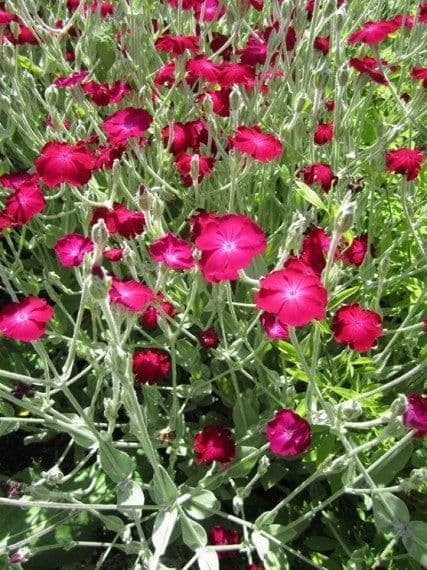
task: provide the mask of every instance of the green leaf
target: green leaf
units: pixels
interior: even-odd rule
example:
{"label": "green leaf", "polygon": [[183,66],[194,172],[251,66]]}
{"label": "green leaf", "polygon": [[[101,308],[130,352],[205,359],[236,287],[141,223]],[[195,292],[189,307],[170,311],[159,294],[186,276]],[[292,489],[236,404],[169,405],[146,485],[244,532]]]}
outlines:
{"label": "green leaf", "polygon": [[413,558],[423,567],[427,567],[427,523],[420,521],[411,521],[406,528],[406,534],[402,537],[402,541],[408,553]]}
{"label": "green leaf", "polygon": [[219,559],[217,554],[215,551],[208,549],[200,549],[198,556],[198,562],[199,570],[219,570],[220,566],[219,565]]}
{"label": "green leaf", "polygon": [[114,448],[111,441],[107,441],[106,434],[101,434],[101,439],[99,443],[99,454],[101,466],[110,479],[116,483],[119,483],[123,481],[131,475],[134,469],[134,461],[124,452]]}
{"label": "green leaf", "polygon": [[159,465],[150,485],[150,493],[157,504],[169,504],[174,502],[177,497],[177,489],[173,481],[163,466]]}
{"label": "green leaf", "polygon": [[255,548],[260,559],[263,561],[270,550],[270,541],[264,534],[256,530],[251,533],[251,540]]}
{"label": "green leaf", "polygon": [[258,450],[253,447],[246,446],[242,446],[238,448],[235,459],[233,461],[230,465],[227,470],[227,476],[234,478],[243,477],[247,475],[250,472],[257,462],[259,457],[256,454],[248,459],[245,458]]}
{"label": "green leaf", "polygon": [[123,530],[124,524],[123,520],[117,516],[113,515],[107,515],[99,513],[98,516],[99,518],[107,529],[117,533],[121,532]]}
{"label": "green leaf", "polygon": [[183,541],[191,550],[196,551],[200,547],[206,546],[207,542],[207,535],[205,530],[200,524],[188,517],[182,516],[180,520],[182,532]]}
{"label": "green leaf", "polygon": [[399,475],[411,457],[413,446],[411,442],[401,449],[388,461],[381,465],[376,469],[371,472],[371,476],[375,483],[381,485],[386,485],[392,481],[397,475]]}
{"label": "green leaf", "polygon": [[39,76],[41,76],[43,72],[41,68],[31,62],[27,57],[18,54],[17,58],[16,58],[21,67],[27,70],[33,74]]}
{"label": "green leaf", "polygon": [[289,570],[290,567],[285,553],[281,550],[277,549],[279,550],[270,551],[266,556],[263,562],[265,570]]}
{"label": "green leaf", "polygon": [[220,504],[213,493],[209,490],[197,489],[193,490],[191,500],[184,504],[184,509],[188,515],[197,520],[202,520],[216,513],[220,508]]}
{"label": "green leaf", "polygon": [[122,480],[117,487],[117,502],[118,510],[123,513],[134,518],[141,516],[141,509],[131,509],[128,507],[135,507],[144,505],[145,501],[144,493],[140,484],[131,480]]}
{"label": "green leaf", "polygon": [[327,209],[325,205],[319,195],[306,184],[299,180],[295,180],[296,188],[296,192],[304,198],[308,202],[316,207],[320,209],[326,210]]}
{"label": "green leaf", "polygon": [[[154,557],[157,563],[166,550],[169,543],[171,535],[175,526],[178,516],[178,511],[176,508],[168,511],[159,511],[156,517],[153,528],[152,537],[152,541],[155,548]],[[158,568],[154,564],[152,568]]]}
{"label": "green leaf", "polygon": [[378,530],[387,533],[395,530],[397,526],[408,523],[410,519],[409,511],[406,505],[401,499],[390,493],[381,493],[381,495],[375,495],[373,498],[373,511],[375,523]]}
{"label": "green leaf", "polygon": [[344,290],[340,292],[332,297],[329,301],[327,308],[328,311],[333,310],[339,306],[349,297],[356,293],[360,288],[360,286],[355,286]]}

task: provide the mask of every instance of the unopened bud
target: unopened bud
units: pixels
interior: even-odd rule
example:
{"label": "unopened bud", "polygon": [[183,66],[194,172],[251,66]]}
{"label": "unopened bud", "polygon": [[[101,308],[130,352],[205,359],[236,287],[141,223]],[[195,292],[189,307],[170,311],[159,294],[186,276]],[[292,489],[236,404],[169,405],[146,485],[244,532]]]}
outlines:
{"label": "unopened bud", "polygon": [[349,71],[347,63],[346,63],[341,66],[341,67],[338,72],[338,84],[342,87],[344,87],[348,82],[349,75]]}
{"label": "unopened bud", "polygon": [[139,203],[141,207],[141,209],[145,212],[151,212],[154,202],[154,196],[150,189],[146,188],[145,189],[143,193],[139,195]]}
{"label": "unopened bud", "polygon": [[192,158],[191,160],[191,164],[190,173],[192,178],[194,182],[197,182],[199,177],[199,155],[195,154]]}
{"label": "unopened bud", "polygon": [[10,100],[6,95],[2,94],[0,94],[0,110],[7,112],[9,111],[11,105],[11,101]]}
{"label": "unopened bud", "polygon": [[362,406],[358,401],[354,400],[350,400],[346,402],[341,406],[341,413],[343,418],[348,421],[354,420],[358,418],[363,412]]}
{"label": "unopened bud", "polygon": [[270,465],[270,459],[266,456],[268,455],[263,455],[265,456],[262,456],[260,460],[259,459],[257,474],[260,476],[264,475],[267,472]]}
{"label": "unopened bud", "polygon": [[400,416],[406,412],[407,408],[407,399],[405,395],[403,394],[399,394],[395,400],[391,403],[390,410],[392,417],[395,417]]}
{"label": "unopened bud", "polygon": [[326,66],[324,64],[314,75],[314,84],[316,88],[320,89],[324,89],[328,82],[329,76],[329,74]]}
{"label": "unopened bud", "polygon": [[297,98],[295,104],[295,111],[298,113],[302,112],[302,111],[308,100],[306,95],[302,93],[300,93]]}
{"label": "unopened bud", "polygon": [[64,476],[63,472],[56,466],[55,466],[46,472],[42,472],[42,474],[48,484],[57,484],[61,482]]}
{"label": "unopened bud", "polygon": [[109,276],[104,268],[98,265],[94,265],[92,268],[92,272],[90,276],[89,289],[89,293],[94,300],[103,300],[107,297],[111,284],[111,277]]}
{"label": "unopened bud", "polygon": [[93,225],[91,235],[92,241],[98,246],[100,250],[103,250],[107,242],[109,234],[106,224],[103,218],[101,218]]}
{"label": "unopened bud", "polygon": [[20,27],[18,23],[14,21],[11,21],[9,25],[10,30],[14,38],[15,39],[17,40],[19,36],[20,32]]}
{"label": "unopened bud", "polygon": [[237,111],[241,107],[242,101],[241,95],[239,90],[237,86],[233,86],[229,99],[230,101],[230,107],[232,111]]}
{"label": "unopened bud", "polygon": [[50,107],[56,107],[58,100],[58,95],[59,95],[57,87],[55,85],[51,85],[46,88],[45,93],[45,99],[47,103]]}
{"label": "unopened bud", "polygon": [[354,217],[356,208],[356,203],[350,200],[350,194],[347,194],[337,213],[334,224],[334,231],[339,234],[344,233],[352,227],[354,221]]}

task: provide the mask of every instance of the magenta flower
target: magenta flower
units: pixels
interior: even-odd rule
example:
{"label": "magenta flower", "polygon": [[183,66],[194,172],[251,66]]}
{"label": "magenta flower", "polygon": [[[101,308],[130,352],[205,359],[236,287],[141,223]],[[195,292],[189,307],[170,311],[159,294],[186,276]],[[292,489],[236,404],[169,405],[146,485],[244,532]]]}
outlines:
{"label": "magenta flower", "polygon": [[254,295],[257,308],[275,314],[283,324],[294,326],[304,326],[314,319],[322,320],[325,316],[327,300],[327,291],[322,285],[320,279],[316,276],[289,269],[274,271],[261,279],[260,284],[260,290]]}
{"label": "magenta flower", "polygon": [[264,312],[260,317],[260,321],[261,325],[268,336],[273,339],[278,339],[283,340],[289,338],[289,335],[287,326],[280,322],[276,315],[272,313]]}
{"label": "magenta flower", "polygon": [[395,31],[399,28],[399,24],[392,20],[387,20],[383,21],[370,21],[365,23],[360,30],[358,30],[350,35],[347,41],[350,44],[354,44],[358,42],[362,42],[369,45],[374,45],[379,43],[384,40],[387,36]]}
{"label": "magenta flower", "polygon": [[147,286],[142,283],[131,279],[122,280],[113,276],[111,287],[109,291],[109,297],[111,302],[122,306],[131,312],[143,312],[147,307],[149,303],[155,299],[155,296],[152,290]]}
{"label": "magenta flower", "polygon": [[283,148],[281,142],[272,135],[264,133],[259,126],[256,125],[251,127],[240,126],[231,140],[232,146],[244,154],[248,154],[257,160],[264,162],[268,162],[282,156],[283,152]]}
{"label": "magenta flower", "polygon": [[180,270],[191,269],[194,265],[194,260],[192,256],[192,248],[190,244],[184,240],[179,238],[170,232],[169,232],[158,239],[150,245],[148,249],[151,257],[154,261],[161,262],[174,269]]}
{"label": "magenta flower", "polygon": [[329,192],[333,184],[337,179],[329,165],[325,163],[316,163],[309,166],[304,167],[299,170],[299,174],[302,174],[303,176],[304,183],[310,186],[317,184],[319,184],[324,192],[327,193]]}
{"label": "magenta flower", "polygon": [[145,223],[145,218],[143,213],[128,209],[124,204],[115,203],[112,210],[105,208],[96,208],[93,210],[91,223],[94,224],[100,219],[104,219],[108,230],[110,234],[117,234],[127,239],[131,239],[140,234],[144,231]]}
{"label": "magenta flower", "polygon": [[424,437],[427,433],[427,397],[416,393],[410,393],[407,397],[408,406],[406,411],[403,416],[403,422],[406,426],[417,430],[415,437]]}
{"label": "magenta flower", "polygon": [[235,443],[232,434],[228,429],[218,425],[206,425],[194,438],[193,446],[196,454],[195,463],[198,464],[204,463],[209,464],[216,460],[223,466],[235,458]]}
{"label": "magenta flower", "polygon": [[91,177],[92,171],[95,167],[96,161],[95,155],[81,144],[73,146],[63,142],[48,142],[42,149],[41,155],[34,162],[37,172],[41,179],[48,187],[52,188],[62,183],[68,183],[75,186],[79,186],[87,183]]}
{"label": "magenta flower", "polygon": [[405,175],[407,180],[410,181],[414,180],[418,175],[421,169],[421,165],[424,160],[424,156],[420,149],[412,149],[404,147],[396,150],[389,151],[385,154],[386,160],[386,168],[387,172],[394,172]]}
{"label": "magenta flower", "polygon": [[178,56],[183,54],[187,50],[196,53],[199,51],[199,37],[192,35],[188,36],[180,35],[175,36],[167,34],[165,34],[155,41],[155,47],[157,51],[164,51],[173,56]]}
{"label": "magenta flower", "polygon": [[14,192],[6,201],[4,213],[17,225],[25,224],[31,220],[33,216],[41,212],[46,207],[46,202],[42,191],[38,185],[31,182],[21,184],[19,189]]}
{"label": "magenta flower", "polygon": [[333,130],[334,128],[333,123],[322,123],[320,122],[317,126],[314,135],[314,143],[317,145],[323,145],[333,140]]}
{"label": "magenta flower", "polygon": [[380,325],[382,321],[380,315],[373,311],[366,309],[362,309],[357,302],[352,304],[343,306],[338,309],[332,321],[332,330],[334,334],[334,340],[338,343],[346,344],[352,349],[362,352],[370,350],[375,343],[376,339],[382,335],[383,331]]}
{"label": "magenta flower", "polygon": [[82,71],[78,72],[74,72],[69,76],[61,76],[54,80],[53,84],[58,87],[62,88],[67,87],[73,87],[82,83],[86,79],[89,74],[89,71]]}
{"label": "magenta flower", "polygon": [[53,249],[58,257],[60,264],[64,267],[75,267],[80,265],[83,261],[85,254],[93,251],[94,246],[92,240],[89,238],[77,233],[71,233],[63,236],[57,240]]}
{"label": "magenta flower", "polygon": [[106,118],[102,124],[102,130],[107,134],[109,142],[112,144],[126,143],[130,138],[141,137],[147,131],[150,126],[152,121],[152,117],[148,111],[132,107],[127,107],[114,113]]}
{"label": "magenta flower", "polygon": [[310,445],[311,441],[311,431],[310,424],[303,418],[290,409],[282,409],[277,412],[272,420],[268,422],[266,430],[266,437],[270,444],[270,448],[272,452],[278,455],[285,456],[290,455],[294,456],[304,453]]}
{"label": "magenta flower", "polygon": [[53,309],[44,299],[33,296],[23,298],[19,303],[10,303],[3,306],[0,310],[0,332],[5,336],[15,340],[26,342],[31,342],[36,340],[46,333],[46,324],[53,316]]}
{"label": "magenta flower", "polygon": [[246,216],[241,214],[228,214],[213,219],[202,225],[200,234],[195,241],[196,246],[202,253],[199,266],[205,279],[210,282],[217,282],[227,280],[233,280],[238,278],[238,271],[247,267],[255,256],[266,251],[266,241],[263,229]]}

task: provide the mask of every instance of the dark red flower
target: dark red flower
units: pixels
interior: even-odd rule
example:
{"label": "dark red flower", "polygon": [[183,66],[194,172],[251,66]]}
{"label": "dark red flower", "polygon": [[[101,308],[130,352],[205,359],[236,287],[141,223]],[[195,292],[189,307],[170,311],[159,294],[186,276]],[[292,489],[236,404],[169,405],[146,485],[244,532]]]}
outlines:
{"label": "dark red flower", "polygon": [[194,10],[194,14],[195,18],[199,21],[205,22],[209,22],[216,21],[223,17],[226,11],[222,0],[195,0]]}
{"label": "dark red flower", "polygon": [[247,64],[253,66],[258,64],[262,65],[266,62],[268,47],[267,43],[259,40],[252,36],[250,36],[248,40],[245,48],[238,50],[238,54],[240,55],[240,59],[243,64]]}
{"label": "dark red flower", "polygon": [[246,216],[239,214],[228,214],[213,219],[202,225],[200,234],[195,241],[196,246],[202,253],[199,265],[205,279],[210,282],[217,282],[227,280],[233,280],[238,278],[238,271],[247,267],[255,256],[266,251],[266,240],[262,228]]}
{"label": "dark red flower", "polygon": [[96,159],[95,155],[81,144],[73,146],[63,142],[48,142],[42,149],[41,154],[34,162],[37,172],[41,179],[48,187],[52,188],[62,183],[68,183],[75,186],[79,186],[87,183],[91,177],[92,171],[95,167]]}
{"label": "dark red flower", "polygon": [[195,79],[203,79],[209,82],[215,83],[218,79],[220,72],[218,64],[209,59],[204,55],[200,55],[188,60],[186,64],[186,69],[187,73],[191,75]]}
{"label": "dark red flower", "polygon": [[414,79],[421,80],[423,81],[423,87],[427,89],[427,67],[413,67],[411,71],[410,77]]}
{"label": "dark red flower", "polygon": [[388,84],[387,80],[380,69],[379,69],[377,60],[368,56],[364,56],[362,59],[358,58],[351,58],[349,61],[349,66],[355,69],[361,73],[367,75],[375,82],[384,85]]}
{"label": "dark red flower", "polygon": [[[360,266],[363,262],[365,258],[368,251],[368,234],[363,234],[365,235],[358,236],[354,238],[350,246],[345,249],[341,256],[341,260],[346,264],[352,264],[350,265]],[[371,244],[370,248],[370,252],[373,257],[375,254],[375,250],[373,245]]]}
{"label": "dark red flower", "polygon": [[118,103],[131,91],[130,85],[120,80],[111,85],[104,83],[98,83],[94,81],[90,81],[82,85],[83,91],[88,94],[94,103],[99,106],[105,106],[114,103]]}
{"label": "dark red flower", "polygon": [[[301,260],[311,267],[316,274],[320,276],[326,264],[326,257],[328,253],[331,241],[330,237],[327,233],[325,229],[316,226],[312,226],[304,238],[300,255]],[[336,252],[335,255],[335,259],[338,259],[340,253]]]}
{"label": "dark red flower", "polygon": [[55,85],[58,87],[73,87],[82,83],[86,79],[89,74],[89,71],[78,71],[73,73],[69,76],[62,76],[55,79],[53,83]]}
{"label": "dark red flower", "polygon": [[202,347],[207,349],[216,348],[219,344],[219,339],[218,334],[214,327],[209,327],[208,329],[201,331],[196,335]]}
{"label": "dark red flower", "polygon": [[330,47],[330,41],[329,36],[317,36],[314,41],[313,47],[318,51],[322,52],[323,55],[327,55],[329,51]]}
{"label": "dark red flower", "polygon": [[311,442],[311,428],[309,423],[291,409],[282,409],[277,412],[272,420],[268,422],[266,430],[266,437],[270,444],[270,448],[273,453],[283,456],[293,456],[302,454],[307,450]]}
{"label": "dark red flower", "polygon": [[263,132],[259,126],[256,125],[251,127],[242,126],[238,127],[233,138],[231,140],[232,146],[244,154],[248,154],[257,160],[264,162],[268,162],[282,156],[283,152],[283,148],[281,142],[274,136]]}
{"label": "dark red flower", "polygon": [[31,182],[21,183],[19,188],[12,195],[7,198],[4,213],[8,217],[17,225],[25,224],[31,220],[33,216],[41,212],[46,207],[46,202],[42,191],[38,185]]}
{"label": "dark red flower", "polygon": [[216,425],[206,425],[195,437],[193,442],[194,448],[196,454],[195,463],[199,464],[203,463],[210,464],[214,461],[218,461],[223,466],[229,463],[235,456],[235,444],[231,432],[226,428]]}
{"label": "dark red flower", "polygon": [[314,135],[314,140],[315,144],[319,145],[323,145],[331,141],[333,137],[333,130],[334,128],[333,123],[322,123],[320,122],[317,126]]}
{"label": "dark red flower", "polygon": [[350,44],[354,44],[358,42],[362,42],[369,45],[374,45],[379,43],[384,40],[387,36],[395,31],[399,28],[399,24],[391,20],[387,20],[383,21],[370,21],[363,24],[362,28],[351,34],[350,35],[347,41]]}
{"label": "dark red flower", "polygon": [[334,340],[339,343],[348,345],[351,348],[360,352],[364,352],[370,350],[373,346],[377,338],[382,335],[383,331],[380,325],[382,321],[381,317],[376,312],[366,309],[362,309],[357,302],[352,304],[343,306],[338,309],[332,321],[332,330],[334,334]]}
{"label": "dark red flower", "polygon": [[4,9],[4,5],[3,2],[0,6],[0,24],[1,26],[5,26],[9,25],[12,21],[18,21],[19,17],[15,14],[8,11]]}
{"label": "dark red flower", "polygon": [[407,395],[407,409],[403,416],[403,423],[408,427],[417,430],[415,437],[423,437],[427,435],[427,397],[416,393],[411,393]]}
{"label": "dark red flower", "polygon": [[137,281],[130,279],[126,280],[122,280],[116,277],[113,277],[111,286],[109,292],[109,297],[111,302],[122,306],[131,312],[144,312],[149,303],[155,299],[155,296],[152,290],[147,286]]}
{"label": "dark red flower", "polygon": [[174,269],[179,270],[191,269],[195,263],[192,254],[192,248],[190,244],[184,240],[176,236],[170,232],[159,238],[148,247],[149,252],[152,259],[157,262],[161,262]]}
{"label": "dark red flower", "polygon": [[278,339],[283,340],[289,338],[289,334],[287,326],[280,321],[275,314],[267,312],[263,312],[260,318],[260,322],[264,330],[269,337],[273,339]]}
{"label": "dark red flower", "polygon": [[335,102],[332,100],[328,100],[326,101],[325,102],[325,107],[327,111],[332,112],[334,111],[335,106]]}
{"label": "dark red flower", "polygon": [[10,303],[3,306],[0,310],[0,332],[5,336],[14,340],[26,342],[31,342],[40,338],[46,331],[46,324],[53,316],[54,310],[44,299],[33,296],[29,296],[16,303]]}
{"label": "dark red flower", "polygon": [[[219,525],[216,525],[209,530],[209,544],[218,545],[228,545],[239,544],[240,540],[240,536],[237,530],[232,530],[226,529]],[[217,551],[217,555],[219,559],[229,558],[233,558],[237,556],[239,550]]]}
{"label": "dark red flower", "polygon": [[179,8],[179,7],[183,10],[189,10],[193,8],[196,0],[168,0],[168,4],[173,7],[175,8]]}
{"label": "dark red flower", "polygon": [[413,28],[415,20],[413,16],[407,15],[398,14],[391,20],[394,22],[400,27],[404,26],[409,29]]}
{"label": "dark red flower", "polygon": [[315,184],[319,184],[324,192],[328,193],[330,190],[332,185],[337,179],[329,165],[325,163],[316,163],[312,165],[304,167],[298,171],[303,175],[303,179],[305,184],[311,186]]}
{"label": "dark red flower", "polygon": [[215,114],[219,116],[225,117],[229,117],[230,113],[230,103],[229,98],[231,91],[230,89],[222,89],[218,90],[207,90],[198,98],[205,101],[207,97],[211,100],[212,104],[212,109]]}
{"label": "dark red flower", "polygon": [[260,289],[255,295],[256,307],[275,314],[283,324],[294,326],[303,326],[315,319],[322,320],[325,316],[327,300],[327,292],[317,276],[289,269],[274,271],[260,280]]}
{"label": "dark red flower", "polygon": [[126,143],[129,138],[141,137],[147,131],[150,126],[153,118],[147,110],[131,107],[127,107],[114,113],[106,118],[102,124],[102,130],[107,134],[109,142],[112,144]]}
{"label": "dark red flower", "polygon": [[92,252],[94,247],[92,240],[87,237],[77,233],[71,233],[63,236],[57,240],[53,249],[58,257],[60,264],[64,267],[74,267],[78,266],[82,263],[86,253]]}
{"label": "dark red flower", "polygon": [[0,185],[6,188],[11,189],[18,190],[24,185],[29,185],[27,184],[35,185],[39,182],[39,177],[36,173],[32,174],[26,171],[13,172],[15,173],[4,174],[0,176]]}
{"label": "dark red flower", "polygon": [[172,134],[170,134],[170,128],[168,124],[162,130],[162,137],[164,146],[166,147],[170,144],[169,150],[175,155],[179,154],[186,151],[191,145],[190,133],[186,123],[176,122],[172,124]]}
{"label": "dark red flower", "polygon": [[122,204],[115,203],[112,210],[105,208],[96,208],[93,210],[91,223],[94,224],[100,219],[104,219],[108,230],[110,234],[117,234],[127,239],[131,239],[140,234],[143,233],[145,225],[145,218],[143,213],[131,210]]}
{"label": "dark red flower", "polygon": [[424,2],[419,5],[419,9],[417,21],[420,23],[427,23],[427,2]]}
{"label": "dark red flower", "polygon": [[105,168],[106,169],[111,169],[113,165],[114,160],[121,158],[127,147],[123,144],[118,144],[114,145],[107,145],[109,146],[99,145],[96,149],[96,162],[95,169],[98,170]]}
{"label": "dark red flower", "polygon": [[154,384],[159,382],[167,377],[171,367],[171,363],[169,355],[163,350],[146,348],[135,352],[133,355],[133,371],[136,381],[143,383]]}
{"label": "dark red flower", "polygon": [[155,330],[158,324],[159,317],[166,313],[169,317],[173,318],[175,316],[176,312],[172,304],[166,301],[162,301],[163,297],[163,294],[159,292],[156,296],[156,298],[147,308],[141,316],[139,320],[142,326],[150,330]]}
{"label": "dark red flower", "polygon": [[22,45],[26,44],[33,45],[38,45],[39,41],[30,28],[20,23],[18,25],[18,33],[16,37],[12,32],[6,31],[3,35],[8,41],[15,45]]}
{"label": "dark red flower", "polygon": [[200,50],[198,37],[193,35],[188,36],[180,35],[175,36],[167,34],[165,34],[155,41],[155,47],[157,51],[164,51],[175,57],[183,54],[185,50],[189,50],[191,52],[196,53]]}
{"label": "dark red flower", "polygon": [[192,175],[192,165],[194,160],[197,164],[197,169],[198,175],[197,179],[198,183],[202,182],[205,177],[211,174],[215,161],[214,157],[197,154],[189,154],[183,152],[176,156],[174,163],[177,169],[180,173],[185,187],[193,185],[194,181]]}
{"label": "dark red flower", "polygon": [[217,82],[224,88],[228,88],[234,85],[246,85],[255,80],[255,73],[253,67],[247,64],[231,62],[223,62],[219,67],[220,73]]}
{"label": "dark red flower", "polygon": [[162,66],[156,73],[153,84],[157,87],[165,86],[170,87],[174,84],[175,78],[175,62],[165,62]]}
{"label": "dark red flower", "polygon": [[110,248],[112,249],[104,250],[103,253],[103,257],[111,262],[117,262],[121,261],[124,252],[124,248]]}
{"label": "dark red flower", "polygon": [[203,228],[209,221],[213,220],[217,217],[215,212],[208,212],[202,209],[198,209],[198,213],[192,216],[188,221],[190,228],[190,239],[194,242],[201,232]]}
{"label": "dark red flower", "polygon": [[393,172],[405,175],[407,180],[410,181],[414,180],[418,175],[421,169],[421,165],[424,160],[424,156],[421,150],[417,149],[412,149],[404,147],[396,150],[389,151],[385,154],[386,160],[386,168],[387,172]]}

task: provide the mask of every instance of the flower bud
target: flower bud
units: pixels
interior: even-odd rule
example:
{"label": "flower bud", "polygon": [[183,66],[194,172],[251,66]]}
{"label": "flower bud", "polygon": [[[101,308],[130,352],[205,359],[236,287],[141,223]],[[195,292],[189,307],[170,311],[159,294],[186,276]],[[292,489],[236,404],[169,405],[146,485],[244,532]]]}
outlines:
{"label": "flower bud", "polygon": [[338,210],[336,217],[334,221],[334,231],[338,234],[344,233],[352,227],[354,221],[354,217],[357,203],[350,201],[351,194],[348,192]]}
{"label": "flower bud", "polygon": [[103,250],[107,242],[109,234],[107,227],[103,218],[101,218],[93,225],[91,234],[92,240],[101,250]]}
{"label": "flower bud", "polygon": [[199,156],[196,154],[192,157],[191,162],[190,173],[193,181],[198,183],[199,173]]}
{"label": "flower bud", "polygon": [[18,23],[14,21],[11,21],[9,25],[10,30],[14,38],[15,39],[17,40],[19,36],[20,32],[20,27]]}
{"label": "flower bud", "polygon": [[234,86],[231,91],[229,99],[230,101],[230,106],[232,111],[238,111],[242,104],[242,98],[239,90],[237,86]]}
{"label": "flower bud", "polygon": [[203,331],[201,331],[196,335],[202,347],[207,349],[216,348],[219,344],[219,339],[218,335],[216,331],[213,327],[211,327]]}
{"label": "flower bud", "polygon": [[46,472],[42,472],[43,477],[45,478],[47,483],[53,485],[57,484],[61,482],[64,476],[63,472],[56,465]]}
{"label": "flower bud", "polygon": [[341,67],[338,72],[338,78],[337,78],[339,86],[343,87],[348,83],[349,75],[349,71],[347,63],[346,63],[341,66]]}
{"label": "flower bud", "polygon": [[345,420],[350,421],[357,419],[363,412],[361,404],[357,401],[353,400],[349,400],[343,404],[340,408],[340,413],[341,411],[342,416]]}
{"label": "flower bud", "polygon": [[4,94],[0,94],[0,110],[2,110],[8,113],[11,105],[11,102],[9,98],[5,95]]}
{"label": "flower bud", "polygon": [[317,89],[324,89],[328,83],[329,75],[326,65],[322,65],[322,67],[314,73],[314,84]]}
{"label": "flower bud", "polygon": [[406,412],[407,408],[407,399],[405,395],[403,394],[399,394],[395,400],[392,403],[390,407],[390,412],[393,418],[394,417],[400,416]]}
{"label": "flower bud", "polygon": [[233,498],[232,503],[233,511],[236,516],[240,514],[243,507],[244,503],[242,496],[236,494]]}
{"label": "flower bud", "polygon": [[47,103],[50,107],[56,107],[58,101],[58,97],[59,95],[57,87],[55,85],[51,85],[46,88],[44,96]]}
{"label": "flower bud", "polygon": [[90,276],[89,287],[89,293],[93,300],[104,300],[107,296],[110,288],[111,282],[111,277],[107,273],[105,269],[98,265],[94,265],[92,268],[92,272]]}

